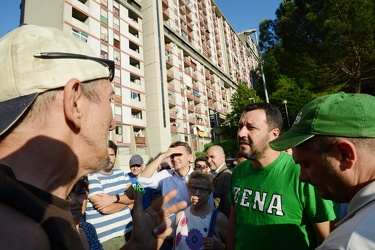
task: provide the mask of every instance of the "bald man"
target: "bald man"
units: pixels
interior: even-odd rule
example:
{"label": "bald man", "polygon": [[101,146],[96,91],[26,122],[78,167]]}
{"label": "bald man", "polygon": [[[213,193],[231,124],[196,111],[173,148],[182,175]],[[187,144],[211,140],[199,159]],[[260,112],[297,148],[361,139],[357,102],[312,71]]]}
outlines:
{"label": "bald man", "polygon": [[222,147],[217,145],[214,145],[209,148],[206,153],[208,164],[211,170],[213,178],[214,190],[213,194],[215,206],[216,208],[226,215],[227,218],[229,218],[230,214],[231,205],[228,199],[228,195],[229,185],[231,175],[231,171],[227,168],[225,160],[225,155],[224,151]]}

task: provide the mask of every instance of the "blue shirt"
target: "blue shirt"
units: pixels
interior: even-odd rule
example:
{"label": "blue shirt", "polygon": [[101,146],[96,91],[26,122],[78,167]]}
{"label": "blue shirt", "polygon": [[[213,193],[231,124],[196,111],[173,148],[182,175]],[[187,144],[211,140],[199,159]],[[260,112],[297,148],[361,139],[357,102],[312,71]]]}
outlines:
{"label": "blue shirt", "polygon": [[[194,170],[190,166],[188,172],[184,177],[180,177],[176,171],[169,169],[163,170],[159,172],[155,172],[152,177],[149,178],[138,176],[137,180],[141,187],[146,187],[154,188],[160,190],[161,190],[163,196],[170,191],[174,189],[178,190],[178,194],[165,205],[165,207],[178,203],[180,201],[186,201],[189,207],[191,203],[186,184],[188,181],[189,176]],[[208,202],[213,208],[214,206],[213,197],[212,192],[208,201]],[[172,221],[172,226],[171,224],[172,229],[174,228],[175,214],[174,214],[169,217]]]}
{"label": "blue shirt", "polygon": [[[136,177],[132,177],[132,176],[131,172],[127,173],[127,174],[132,184],[134,190],[138,190],[142,194],[143,200],[143,208],[144,210],[148,208],[151,203],[151,199],[152,199],[151,195],[157,192],[158,190],[146,187],[141,187],[138,182]],[[133,210],[132,211],[133,213]]]}

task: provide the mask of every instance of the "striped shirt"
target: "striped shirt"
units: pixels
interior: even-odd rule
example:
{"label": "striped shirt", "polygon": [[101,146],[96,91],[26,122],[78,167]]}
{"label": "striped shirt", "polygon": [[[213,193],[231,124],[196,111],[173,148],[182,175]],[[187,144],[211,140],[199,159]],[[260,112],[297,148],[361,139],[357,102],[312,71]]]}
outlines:
{"label": "striped shirt", "polygon": [[[88,200],[86,211],[86,220],[96,228],[99,240],[101,243],[109,240],[115,237],[123,236],[132,230],[132,219],[129,208],[127,207],[118,212],[110,214],[103,214],[94,208],[92,203]],[[89,197],[96,194],[105,193],[109,195],[124,194],[126,189],[126,184],[131,183],[126,173],[118,169],[113,169],[111,174],[104,174],[97,172],[88,175],[89,185]]]}

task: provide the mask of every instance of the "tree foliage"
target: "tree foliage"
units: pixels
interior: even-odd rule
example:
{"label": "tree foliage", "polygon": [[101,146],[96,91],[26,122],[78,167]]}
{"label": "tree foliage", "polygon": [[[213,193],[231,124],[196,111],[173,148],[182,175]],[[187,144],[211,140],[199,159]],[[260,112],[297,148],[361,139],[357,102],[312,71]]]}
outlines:
{"label": "tree foliage", "polygon": [[374,94],[375,64],[375,2],[371,0],[284,0],[276,12],[276,19],[263,21],[260,26],[260,46],[265,53],[264,58],[272,59],[271,63],[272,67],[266,68],[266,60],[264,66],[267,78],[272,80],[267,81],[270,91],[275,98],[281,93],[277,86],[282,85],[286,78],[292,79],[295,91],[301,91],[306,94],[310,91],[316,95],[336,92],[341,90],[356,93],[363,92]]}
{"label": "tree foliage", "polygon": [[234,127],[237,127],[239,119],[242,113],[244,107],[248,104],[252,102],[260,102],[261,100],[257,95],[255,90],[253,89],[249,89],[247,85],[245,84],[239,83],[239,85],[237,89],[237,92],[233,94],[230,101],[232,109],[230,113],[228,113],[224,122],[223,125],[227,126],[230,125]]}

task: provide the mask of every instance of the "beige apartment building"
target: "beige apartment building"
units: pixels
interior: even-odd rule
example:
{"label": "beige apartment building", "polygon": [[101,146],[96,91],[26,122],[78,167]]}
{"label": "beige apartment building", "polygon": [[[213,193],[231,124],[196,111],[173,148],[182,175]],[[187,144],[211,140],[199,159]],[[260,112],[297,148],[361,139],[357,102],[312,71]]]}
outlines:
{"label": "beige apartment building", "polygon": [[238,84],[243,83],[252,88],[251,74],[258,66],[256,45],[249,36],[241,40],[213,0],[49,0],[22,0],[21,9],[21,22],[59,28],[89,44],[98,55],[115,61],[116,67],[113,85],[115,96],[113,107],[114,116],[117,124],[116,130],[110,133],[110,138],[119,145],[118,166],[127,170],[129,158],[133,154],[141,154],[146,162],[159,153],[166,150],[171,142],[179,140],[188,142],[195,152],[203,150],[205,144],[218,139],[216,134],[212,132],[212,127],[217,127],[231,109],[230,104],[231,95],[236,91]]}

